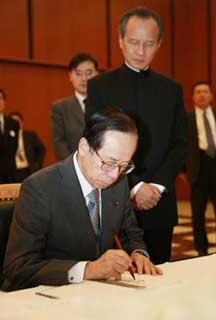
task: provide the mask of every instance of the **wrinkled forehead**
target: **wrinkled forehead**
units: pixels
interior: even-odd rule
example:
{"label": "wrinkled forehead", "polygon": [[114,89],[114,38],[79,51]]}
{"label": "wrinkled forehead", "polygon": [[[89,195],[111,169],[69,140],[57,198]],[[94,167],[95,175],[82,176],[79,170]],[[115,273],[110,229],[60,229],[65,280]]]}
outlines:
{"label": "wrinkled forehead", "polygon": [[148,30],[152,33],[152,37],[154,35],[157,39],[158,41],[159,39],[159,33],[160,33],[158,25],[156,21],[151,17],[145,17],[133,16],[131,17],[130,17],[125,26],[125,32],[124,36],[127,35],[132,32],[137,31]]}
{"label": "wrinkled forehead", "polygon": [[111,130],[104,133],[101,146],[100,151],[101,152],[110,159],[116,160],[119,161],[129,161],[132,155],[135,150],[137,143],[137,134],[133,132],[129,132],[111,131]]}

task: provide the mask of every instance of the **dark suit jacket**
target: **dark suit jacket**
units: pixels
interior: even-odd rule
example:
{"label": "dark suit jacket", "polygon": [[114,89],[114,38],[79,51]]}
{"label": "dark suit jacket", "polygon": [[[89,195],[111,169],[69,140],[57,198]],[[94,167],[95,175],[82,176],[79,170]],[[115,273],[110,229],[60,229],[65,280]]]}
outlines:
{"label": "dark suit jacket", "polygon": [[125,178],[109,188],[102,191],[102,202],[103,206],[102,219],[102,249],[99,251],[88,211],[74,167],[71,155],[65,161],[39,171],[28,178],[22,184],[20,196],[16,203],[5,260],[4,271],[6,279],[3,286],[4,290],[16,290],[41,284],[54,285],[62,285],[68,283],[67,273],[70,268],[79,261],[95,260],[108,249],[114,248],[113,233],[118,232],[121,237],[124,248],[130,253],[136,248],[145,248],[142,239],[143,232],[137,227],[134,214],[132,212],[129,197],[127,179]]}
{"label": "dark suit jacket", "polygon": [[62,160],[69,156],[71,153],[76,151],[78,144],[83,132],[85,124],[84,119],[84,115],[78,100],[75,96],[60,100],[53,104],[51,112],[52,139],[55,153],[58,160]]}
{"label": "dark suit jacket", "polygon": [[10,177],[11,182],[13,182],[13,179],[15,172],[16,167],[15,162],[15,156],[18,144],[18,138],[19,126],[18,122],[6,116],[4,116],[4,131],[3,135],[0,131],[0,180],[1,182],[1,177]]}
{"label": "dark suit jacket", "polygon": [[24,130],[23,133],[24,146],[25,152],[29,165],[30,172],[32,173],[40,169],[42,166],[45,155],[45,147],[44,145],[35,132],[31,131]]}
{"label": "dark suit jacket", "polygon": [[[195,111],[193,111],[187,113],[187,124],[188,144],[186,162],[186,170],[188,179],[190,183],[190,184],[194,184],[196,181],[199,175],[200,169],[200,156],[201,156],[199,147],[198,132]],[[216,111],[214,108],[213,111],[216,120]]]}
{"label": "dark suit jacket", "polygon": [[148,229],[171,226],[177,223],[177,213],[174,186],[175,178],[181,167],[183,162],[185,152],[186,130],[186,120],[183,106],[182,89],[180,85],[176,82],[149,69],[143,76],[125,66],[106,73],[99,75],[88,81],[88,95],[86,112],[87,116],[106,107],[111,106],[119,107],[133,117],[137,125],[139,137],[138,148],[134,158],[136,169],[129,177],[130,188],[141,181],[157,183],[165,186],[168,192],[164,194],[157,207],[150,210],[139,213],[137,216],[142,227]]}

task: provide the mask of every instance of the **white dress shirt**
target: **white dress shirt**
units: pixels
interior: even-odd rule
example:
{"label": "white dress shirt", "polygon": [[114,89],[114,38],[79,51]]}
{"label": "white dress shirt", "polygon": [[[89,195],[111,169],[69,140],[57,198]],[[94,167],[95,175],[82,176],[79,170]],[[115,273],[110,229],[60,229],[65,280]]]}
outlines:
{"label": "white dress shirt", "polygon": [[24,146],[23,131],[22,129],[19,130],[18,139],[18,146],[15,159],[16,163],[16,167],[17,169],[21,169],[28,168],[29,166],[29,165],[26,155]]}
{"label": "white dress shirt", "polygon": [[214,115],[211,107],[209,106],[204,110],[198,107],[195,107],[196,122],[197,124],[198,138],[199,148],[202,150],[207,150],[208,146],[204,121],[203,117],[203,113],[206,112],[206,116],[209,122],[215,145],[216,145],[216,125]]}

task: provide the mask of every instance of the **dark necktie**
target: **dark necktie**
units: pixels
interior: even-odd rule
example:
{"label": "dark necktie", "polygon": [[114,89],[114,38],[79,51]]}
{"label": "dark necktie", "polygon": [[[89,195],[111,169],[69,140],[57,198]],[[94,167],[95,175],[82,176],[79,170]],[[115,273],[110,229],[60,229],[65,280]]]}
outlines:
{"label": "dark necktie", "polygon": [[206,152],[210,157],[214,158],[216,155],[216,147],[214,141],[212,132],[209,121],[207,117],[207,115],[206,110],[203,114],[204,123],[205,127],[206,135],[208,146]]}
{"label": "dark necktie", "polygon": [[100,224],[99,207],[99,191],[98,189],[94,189],[87,195],[88,199],[88,208],[90,217],[96,236],[100,235],[99,234],[100,228]]}

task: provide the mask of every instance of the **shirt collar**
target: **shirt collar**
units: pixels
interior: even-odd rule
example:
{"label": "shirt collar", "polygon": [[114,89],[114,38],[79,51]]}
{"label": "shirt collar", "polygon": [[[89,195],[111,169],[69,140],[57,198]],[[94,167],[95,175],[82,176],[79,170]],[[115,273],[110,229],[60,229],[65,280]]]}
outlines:
{"label": "shirt collar", "polygon": [[83,95],[82,96],[79,92],[75,91],[75,95],[78,100],[79,103],[81,107],[83,112],[85,112],[85,105],[84,101],[87,97]]}
{"label": "shirt collar", "polygon": [[201,114],[205,113],[204,112],[208,113],[211,112],[211,106],[206,107],[208,108],[203,109],[196,106],[195,105],[195,109],[196,113]]}
{"label": "shirt collar", "polygon": [[75,95],[79,101],[80,103],[80,101],[82,102],[88,97],[86,96],[85,96],[76,91],[75,90]]}
{"label": "shirt collar", "polygon": [[86,198],[89,193],[94,189],[89,183],[84,176],[81,171],[78,163],[77,158],[78,152],[76,151],[73,157],[73,160],[76,173],[81,187],[84,198]]}
{"label": "shirt collar", "polygon": [[[138,73],[139,73],[141,72],[142,71],[133,67],[129,64],[127,63],[129,62],[125,61],[125,65],[132,70]],[[143,70],[145,71],[149,69],[149,66],[146,66]]]}

